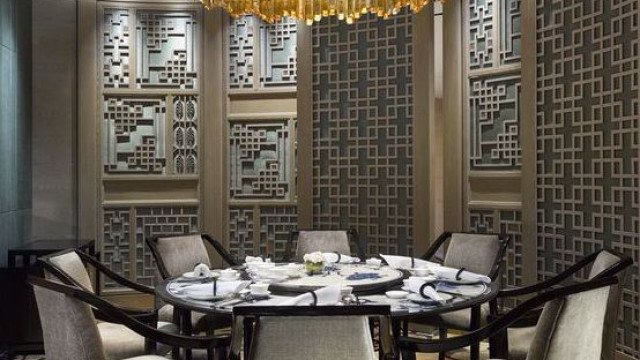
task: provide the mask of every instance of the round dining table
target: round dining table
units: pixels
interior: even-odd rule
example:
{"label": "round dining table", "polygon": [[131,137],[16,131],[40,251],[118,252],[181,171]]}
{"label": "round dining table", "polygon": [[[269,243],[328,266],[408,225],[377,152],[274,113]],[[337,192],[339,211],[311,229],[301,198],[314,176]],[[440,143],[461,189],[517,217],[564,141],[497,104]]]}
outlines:
{"label": "round dining table", "polygon": [[[414,320],[425,319],[445,313],[466,309],[471,310],[471,329],[479,328],[481,323],[481,305],[487,303],[496,298],[499,288],[496,282],[486,285],[472,295],[449,292],[443,294],[451,299],[441,302],[420,303],[405,298],[395,299],[387,297],[386,292],[392,290],[409,290],[403,287],[403,280],[411,276],[410,271],[394,269],[384,266],[376,270],[371,270],[363,264],[356,265],[341,265],[343,270],[310,276],[305,275],[276,282],[269,284],[270,297],[265,302],[273,299],[291,297],[329,285],[336,284],[351,287],[356,304],[369,304],[390,305],[394,336],[400,336],[400,324]],[[262,301],[250,300],[236,296],[213,300],[198,300],[190,297],[180,290],[191,285],[212,283],[214,278],[189,278],[180,277],[164,280],[156,285],[155,293],[162,302],[173,305],[181,317],[180,329],[183,334],[189,334],[191,330],[188,326],[191,311],[232,317],[233,307],[245,304],[260,305]],[[257,279],[245,268],[241,268],[237,280],[262,283],[263,279]],[[344,269],[348,266],[347,274],[376,272],[380,275],[375,278],[346,276]],[[470,359],[479,359],[479,354],[477,348],[472,347]],[[220,278],[215,281],[221,283]]]}

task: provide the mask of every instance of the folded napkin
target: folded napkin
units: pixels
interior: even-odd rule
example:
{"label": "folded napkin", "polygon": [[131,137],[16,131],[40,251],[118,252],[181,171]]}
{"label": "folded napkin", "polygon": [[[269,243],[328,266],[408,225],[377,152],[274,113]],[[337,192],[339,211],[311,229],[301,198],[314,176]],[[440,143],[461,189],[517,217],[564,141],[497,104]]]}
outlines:
{"label": "folded napkin", "polygon": [[[248,281],[236,281],[222,282],[218,281],[216,288],[216,296],[224,296],[239,292],[240,291],[247,287],[251,283]],[[204,293],[209,294],[213,294],[213,283],[207,283],[205,284],[196,284],[183,287],[182,290],[186,295],[193,294],[202,294]]]}
{"label": "folded napkin", "polygon": [[194,276],[199,277],[210,277],[211,275],[211,271],[208,266],[208,265],[201,263],[197,265],[196,265],[193,272]]}
{"label": "folded napkin", "polygon": [[330,263],[351,263],[355,262],[355,258],[348,255],[341,254],[335,253],[321,253],[324,258],[325,262]]}
{"label": "folded napkin", "polygon": [[264,262],[264,259],[260,258],[262,257],[246,256],[245,259],[245,263],[249,263]]}
{"label": "folded napkin", "polygon": [[[319,289],[314,291],[316,295],[317,299],[317,305],[333,305],[337,304],[340,300],[340,295],[341,285],[331,285]],[[307,305],[312,305],[314,298],[312,294],[308,292],[292,298],[286,300],[281,303],[282,306]]]}
{"label": "folded napkin", "polygon": [[441,266],[434,268],[430,268],[430,271],[437,277],[442,280],[460,281],[482,283],[487,284],[491,284],[491,279],[487,276],[479,274],[464,270],[461,273],[459,269],[452,268]]}
{"label": "folded napkin", "polygon": [[428,285],[423,287],[424,283],[425,284],[431,283],[421,278],[417,277],[410,277],[406,282],[408,287],[411,292],[419,294],[424,298],[431,299],[437,301],[442,301],[442,298],[433,287]]}
{"label": "folded napkin", "polygon": [[436,263],[417,258],[413,258],[412,262],[412,257],[392,255],[385,255],[379,254],[387,263],[391,267],[397,269],[401,269],[408,270],[414,268],[419,268],[423,267],[431,269],[435,267],[438,267],[442,266]]}

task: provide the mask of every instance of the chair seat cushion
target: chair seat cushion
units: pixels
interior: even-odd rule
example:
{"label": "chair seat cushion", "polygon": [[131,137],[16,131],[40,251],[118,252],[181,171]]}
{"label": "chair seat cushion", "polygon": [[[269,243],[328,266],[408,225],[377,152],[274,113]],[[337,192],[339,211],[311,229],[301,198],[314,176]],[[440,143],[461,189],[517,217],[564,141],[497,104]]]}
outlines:
{"label": "chair seat cushion", "polygon": [[[191,321],[194,333],[205,332],[219,329],[231,327],[231,317],[223,314],[207,314],[196,312],[191,312]],[[158,312],[158,320],[162,322],[173,322],[173,315],[174,307],[171,305],[163,305]]]}
{"label": "chair seat cushion", "polygon": [[[461,310],[445,313],[423,321],[419,321],[422,323],[449,329],[464,330],[470,330],[471,313],[471,309],[463,309]],[[486,319],[489,313],[489,304],[487,303],[481,305],[481,326],[486,325]]]}
{"label": "chair seat cushion", "polygon": [[525,360],[535,333],[535,327],[531,327],[515,328],[509,328],[508,331],[509,359],[518,360]]}
{"label": "chair seat cushion", "polygon": [[[118,360],[127,359],[132,357],[145,355],[145,338],[132,330],[121,324],[106,322],[100,322],[97,325],[105,353],[110,360]],[[157,329],[171,333],[177,333],[178,329],[173,323],[159,322]],[[157,352],[160,354],[165,354],[169,352],[170,348],[164,345],[158,344]]]}

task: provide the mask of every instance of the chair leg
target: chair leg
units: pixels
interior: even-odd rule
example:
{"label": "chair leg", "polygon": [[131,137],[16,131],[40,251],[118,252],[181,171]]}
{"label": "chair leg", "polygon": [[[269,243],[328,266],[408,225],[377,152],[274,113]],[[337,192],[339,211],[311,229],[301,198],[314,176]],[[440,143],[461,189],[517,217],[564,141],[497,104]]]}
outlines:
{"label": "chair leg", "polygon": [[[476,306],[471,308],[470,331],[476,330],[480,328],[481,320],[481,306]],[[469,360],[479,360],[480,356],[480,346],[479,342],[474,344],[471,344],[470,349],[470,355]]]}
{"label": "chair leg", "polygon": [[[439,327],[439,339],[442,340],[446,339],[448,335],[448,332],[446,328]],[[446,358],[446,352],[440,352],[438,356],[438,359],[441,360],[445,360]]]}

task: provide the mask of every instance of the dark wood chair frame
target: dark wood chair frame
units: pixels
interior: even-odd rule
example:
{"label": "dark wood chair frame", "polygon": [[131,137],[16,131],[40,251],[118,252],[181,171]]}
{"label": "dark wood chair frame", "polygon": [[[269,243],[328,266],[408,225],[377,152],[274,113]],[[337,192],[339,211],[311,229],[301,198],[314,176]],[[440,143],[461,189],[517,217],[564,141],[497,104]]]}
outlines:
{"label": "dark wood chair frame", "polygon": [[230,343],[230,337],[214,336],[188,336],[172,334],[159,330],[152,326],[128,314],[112,304],[84,288],[73,285],[69,285],[46,280],[42,278],[31,276],[28,281],[31,285],[46,288],[72,297],[89,305],[103,314],[112,322],[122,324],[154,343],[161,343],[175,348],[196,349],[207,349],[207,359],[213,360],[215,357],[215,349],[226,349]]}
{"label": "dark wood chair frame", "polygon": [[[501,233],[483,233],[461,232],[454,232],[461,234],[486,235],[493,235],[497,236],[500,242],[500,247],[497,253],[488,276],[493,281],[498,280],[504,268],[504,258],[508,247],[511,241],[511,237],[507,234]],[[440,250],[446,255],[444,247],[451,238],[453,233],[448,231],[442,233],[429,247],[421,259],[441,263],[445,260],[436,256]],[[474,330],[480,327],[481,319],[481,311],[480,306],[471,309],[470,329]],[[479,345],[473,345],[471,349],[470,359],[479,359]],[[496,314],[498,310],[496,301],[490,301],[490,314]],[[439,327],[439,335],[441,339],[447,338],[448,332],[447,328]],[[403,331],[402,332],[404,336],[407,336],[408,330],[408,322],[402,324]],[[445,354],[443,351],[439,356],[440,360],[445,359]]]}
{"label": "dark wood chair frame", "polygon": [[[144,294],[155,295],[154,288],[134,282],[119,275],[110,269],[94,257],[78,249],[68,249],[62,251],[40,257],[38,261],[45,271],[53,275],[65,284],[78,287],[90,293],[90,290],[86,288],[53,263],[50,259],[68,253],[75,252],[81,260],[85,266],[90,265],[95,271],[95,295],[100,296],[101,280],[101,274],[103,274],[118,284],[124,287]],[[129,315],[136,317],[139,321],[144,321],[150,324],[157,321],[157,313],[155,309],[144,310],[131,308],[119,305],[113,305]],[[96,317],[101,320],[103,315],[99,311],[95,311]]]}
{"label": "dark wood chair frame", "polygon": [[[591,265],[602,252],[607,252],[621,259],[620,260],[604,270],[593,278],[592,280],[616,276],[634,263],[630,256],[612,249],[604,248],[584,257],[579,261],[561,273],[551,278],[529,286],[515,287],[511,287],[500,290],[496,299],[513,298],[535,294],[540,294],[551,291],[562,286],[567,283],[572,284],[578,283],[574,278],[581,271],[586,270],[589,265]],[[501,358],[508,358],[508,345],[507,326],[501,331],[496,333],[490,340],[490,357]],[[533,308],[529,312],[510,324],[508,328],[518,328],[535,326],[541,313],[542,308]],[[499,317],[495,314],[491,314],[489,320],[492,321]]]}
{"label": "dark wood chair frame", "polygon": [[211,245],[214,249],[229,266],[239,266],[240,262],[231,255],[231,253],[225,249],[221,243],[206,233],[202,233],[200,234],[168,235],[164,236],[158,236],[146,239],[147,244],[149,247],[156,262],[159,271],[162,278],[166,279],[171,277],[166,267],[158,249],[158,241],[163,238],[170,237],[194,235],[200,235],[205,242]]}
{"label": "dark wood chair frame", "polygon": [[[233,308],[233,313],[234,319],[239,316],[243,317],[244,329],[244,344],[245,354],[249,354],[244,359],[254,360],[257,359],[254,348],[252,345],[259,334],[260,318],[268,316],[288,317],[303,316],[366,316],[378,323],[379,327],[379,340],[380,348],[379,352],[381,360],[392,360],[398,358],[395,345],[390,332],[390,305],[367,305],[351,306],[347,305],[339,306],[311,306],[241,306]],[[229,360],[240,360],[239,349],[232,349]]]}
{"label": "dark wood chair frame", "polygon": [[[318,229],[298,229],[290,232],[289,238],[285,248],[285,254],[282,260],[284,262],[288,262],[293,259],[295,250],[293,247],[293,245],[299,235],[301,231],[307,232],[320,231],[325,231]],[[357,231],[355,228],[351,228],[347,230],[326,230],[326,231],[343,231],[347,233],[349,240],[350,246],[355,243],[356,249],[356,253],[359,258],[365,259],[366,254],[364,249],[364,245],[361,240]]]}
{"label": "dark wood chair frame", "polygon": [[398,341],[403,360],[414,360],[416,352],[425,353],[442,353],[456,349],[479,344],[482,340],[494,337],[498,333],[502,331],[532,310],[538,308],[547,302],[556,299],[606,286],[610,286],[618,283],[618,279],[614,276],[602,277],[585,282],[552,289],[541,293],[517,306],[506,314],[496,319],[484,327],[457,337],[441,340],[433,340],[412,338],[404,336],[400,337]]}

